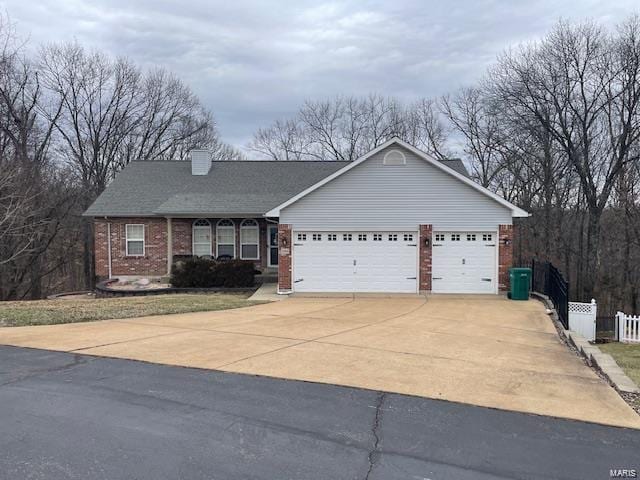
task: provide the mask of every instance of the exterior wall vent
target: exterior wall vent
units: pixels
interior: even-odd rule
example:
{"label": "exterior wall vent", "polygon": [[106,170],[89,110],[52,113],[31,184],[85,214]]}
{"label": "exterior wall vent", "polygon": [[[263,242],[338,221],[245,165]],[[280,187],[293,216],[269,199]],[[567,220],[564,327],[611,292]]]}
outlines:
{"label": "exterior wall vent", "polygon": [[211,158],[211,152],[208,150],[191,150],[190,153],[191,159],[192,175],[208,175],[212,163]]}
{"label": "exterior wall vent", "polygon": [[383,158],[383,165],[406,165],[406,158],[403,152],[399,150],[394,149],[386,153]]}

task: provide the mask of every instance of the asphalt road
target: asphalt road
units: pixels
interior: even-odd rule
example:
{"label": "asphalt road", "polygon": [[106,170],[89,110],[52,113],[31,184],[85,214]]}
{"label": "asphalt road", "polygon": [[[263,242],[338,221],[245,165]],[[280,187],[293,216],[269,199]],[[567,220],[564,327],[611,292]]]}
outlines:
{"label": "asphalt road", "polygon": [[11,347],[0,347],[0,479],[160,480],[165,479],[457,479],[531,478],[608,479],[610,468],[640,468],[640,431],[495,410],[441,401],[334,386],[282,380]]}

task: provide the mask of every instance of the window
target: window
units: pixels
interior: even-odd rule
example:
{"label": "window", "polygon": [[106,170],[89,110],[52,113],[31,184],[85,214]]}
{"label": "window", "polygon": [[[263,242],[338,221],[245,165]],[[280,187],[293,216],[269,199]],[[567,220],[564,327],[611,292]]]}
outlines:
{"label": "window", "polygon": [[403,240],[406,242],[411,241],[413,241],[413,235],[411,234],[404,234]]}
{"label": "window", "polygon": [[335,234],[329,234],[327,235],[328,241],[336,241],[337,239],[337,235]]}
{"label": "window", "polygon": [[382,234],[374,234],[373,236],[373,240],[376,241],[382,241]]}
{"label": "window", "polygon": [[343,241],[352,241],[352,234],[343,234]]}
{"label": "window", "polygon": [[194,222],[192,228],[192,254],[196,256],[210,256],[212,253],[211,230],[211,226],[209,221],[205,219],[200,219],[195,221]]}
{"label": "window", "polygon": [[366,241],[367,239],[367,235],[365,234],[358,234],[358,241]]}
{"label": "window", "polygon": [[383,165],[406,165],[406,157],[401,151],[397,150],[391,150],[387,153],[386,153],[383,159]]}
{"label": "window", "polygon": [[476,241],[476,235],[474,234],[467,234],[466,239],[467,237],[467,241]]}
{"label": "window", "polygon": [[492,241],[492,234],[483,234],[483,241]]}
{"label": "window", "polygon": [[315,241],[321,241],[322,239],[322,234],[313,234],[312,236],[312,240]]}
{"label": "window", "polygon": [[144,238],[145,229],[143,224],[125,224],[126,248],[126,256],[144,256],[145,247]]}
{"label": "window", "polygon": [[439,241],[445,241],[445,235],[443,234],[435,234],[435,241],[441,242]]}
{"label": "window", "polygon": [[297,240],[300,241],[306,241],[306,234],[300,233],[298,233],[297,236]]}
{"label": "window", "polygon": [[223,255],[235,258],[235,225],[233,221],[228,219],[223,219],[218,222],[216,228],[216,245],[217,249],[216,256],[219,257]]}
{"label": "window", "polygon": [[451,241],[460,241],[460,234],[452,234],[451,237]]}
{"label": "window", "polygon": [[241,259],[254,260],[259,259],[259,227],[257,221],[252,219],[247,219],[242,222],[240,228],[240,236],[241,250],[240,255]]}
{"label": "window", "polygon": [[397,241],[397,237],[398,238],[397,234],[389,234],[388,237],[388,241]]}

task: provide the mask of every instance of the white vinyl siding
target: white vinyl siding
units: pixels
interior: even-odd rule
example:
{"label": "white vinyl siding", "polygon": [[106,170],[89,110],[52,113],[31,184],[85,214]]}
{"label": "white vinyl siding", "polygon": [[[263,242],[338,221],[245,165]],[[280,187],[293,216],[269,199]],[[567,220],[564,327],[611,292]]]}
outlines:
{"label": "white vinyl siding", "polygon": [[246,220],[241,224],[240,233],[240,258],[248,260],[259,260],[259,230],[258,223],[254,220]]}
{"label": "white vinyl siding", "polygon": [[126,250],[126,256],[144,256],[145,249],[144,236],[144,224],[125,224]]}
{"label": "white vinyl siding", "polygon": [[[432,224],[434,230],[455,231],[496,231],[500,224],[512,224],[511,210],[445,172],[431,165],[411,152],[398,146],[392,146],[379,152],[366,161],[282,210],[280,216],[280,223],[292,225],[295,230],[325,230],[370,231],[380,230],[411,231],[421,224]],[[383,165],[384,156],[392,149],[401,149],[406,158],[406,165]]]}

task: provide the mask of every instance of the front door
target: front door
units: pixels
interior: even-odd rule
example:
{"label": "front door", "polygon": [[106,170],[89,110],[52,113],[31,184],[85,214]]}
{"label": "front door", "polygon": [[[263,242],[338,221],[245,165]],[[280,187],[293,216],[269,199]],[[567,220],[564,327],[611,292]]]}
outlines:
{"label": "front door", "polygon": [[268,225],[268,266],[278,266],[278,225]]}

